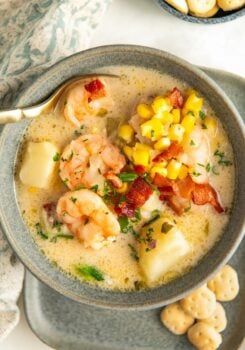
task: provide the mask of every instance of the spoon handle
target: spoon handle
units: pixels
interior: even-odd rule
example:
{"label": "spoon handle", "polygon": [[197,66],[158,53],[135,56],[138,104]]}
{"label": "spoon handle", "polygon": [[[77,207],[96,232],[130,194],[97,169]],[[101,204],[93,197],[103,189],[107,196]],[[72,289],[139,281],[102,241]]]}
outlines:
{"label": "spoon handle", "polygon": [[18,108],[10,110],[4,110],[0,111],[0,125],[3,124],[13,123],[23,120],[21,119],[33,118],[39,116],[44,110],[48,110],[51,104],[47,103],[46,104],[42,104],[28,108]]}

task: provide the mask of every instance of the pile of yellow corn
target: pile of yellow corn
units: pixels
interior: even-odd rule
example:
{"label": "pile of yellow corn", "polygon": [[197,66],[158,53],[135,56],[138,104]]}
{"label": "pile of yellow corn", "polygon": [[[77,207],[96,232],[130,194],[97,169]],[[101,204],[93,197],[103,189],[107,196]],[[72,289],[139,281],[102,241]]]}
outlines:
{"label": "pile of yellow corn", "polygon": [[[137,107],[137,113],[142,119],[140,126],[142,136],[150,140],[151,146],[136,142],[133,146],[125,145],[123,149],[124,153],[133,164],[144,166],[150,173],[153,178],[157,173],[174,180],[178,178],[183,179],[188,175],[189,169],[183,164],[174,159],[169,162],[164,161],[151,165],[151,155],[156,151],[162,151],[168,148],[173,140],[181,143],[184,139],[184,137],[189,135],[197,122],[203,122],[200,118],[200,113],[203,106],[203,98],[199,97],[195,91],[191,89],[182,109],[174,109],[171,105],[167,97],[159,96],[155,97],[151,104],[140,103]],[[118,133],[119,137],[129,144],[133,142],[135,133],[131,125],[125,124],[119,127]],[[205,128],[212,129],[216,129],[216,121],[211,117],[205,117]]]}

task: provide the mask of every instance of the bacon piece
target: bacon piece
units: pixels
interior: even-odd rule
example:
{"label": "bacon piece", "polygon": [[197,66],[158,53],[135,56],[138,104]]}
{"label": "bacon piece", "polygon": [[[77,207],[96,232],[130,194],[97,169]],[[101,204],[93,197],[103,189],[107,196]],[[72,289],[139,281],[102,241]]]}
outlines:
{"label": "bacon piece", "polygon": [[137,174],[141,174],[145,173],[146,170],[144,166],[140,165],[136,165],[135,164],[134,169]]}
{"label": "bacon piece", "polygon": [[96,79],[92,81],[84,86],[87,91],[91,94],[89,98],[90,101],[106,96],[106,92],[104,84],[98,79]]}
{"label": "bacon piece", "polygon": [[175,142],[172,142],[168,149],[167,149],[158,155],[152,160],[155,162],[160,162],[164,160],[169,160],[176,157],[182,152],[183,152],[183,148],[177,141],[173,141]]}
{"label": "bacon piece", "polygon": [[136,208],[137,208],[143,205],[148,199],[153,192],[153,190],[150,186],[150,185],[145,182],[141,177],[138,177],[133,183],[129,191],[126,195],[126,198],[128,202],[134,204]]}
{"label": "bacon piece", "polygon": [[180,90],[176,87],[174,87],[174,88],[170,93],[168,97],[169,100],[171,105],[174,107],[172,108],[177,108],[179,109],[183,107],[184,103],[184,99],[182,94]]}
{"label": "bacon piece", "polygon": [[208,203],[212,205],[217,212],[220,213],[224,212],[224,210],[220,204],[218,200],[218,197],[216,191],[208,184],[195,184],[195,187],[193,192],[192,193],[192,198],[193,202],[197,205],[203,205]]}
{"label": "bacon piece", "polygon": [[121,188],[123,185],[122,180],[116,175],[112,173],[106,173],[108,174],[104,174],[104,177],[111,182],[114,187],[117,188]]}
{"label": "bacon piece", "polygon": [[184,212],[186,208],[190,207],[190,201],[182,198],[175,195],[174,195],[166,198],[168,204],[178,215],[182,215]]}
{"label": "bacon piece", "polygon": [[195,188],[195,184],[191,177],[189,176],[188,175],[185,179],[177,181],[173,187],[174,191],[175,194],[180,197],[187,199],[191,199],[192,195],[192,191],[193,192]]}
{"label": "bacon piece", "polygon": [[114,209],[117,214],[117,215],[122,216],[133,217],[135,216],[135,212],[136,208],[134,204],[129,203],[125,202],[121,202],[119,205],[114,207]]}

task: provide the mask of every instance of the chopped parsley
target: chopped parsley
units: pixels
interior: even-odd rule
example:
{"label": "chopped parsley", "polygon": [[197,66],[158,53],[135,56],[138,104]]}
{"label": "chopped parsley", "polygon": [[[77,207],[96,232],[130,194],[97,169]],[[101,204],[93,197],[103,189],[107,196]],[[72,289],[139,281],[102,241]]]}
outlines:
{"label": "chopped parsley", "polygon": [[187,115],[190,115],[195,116],[195,113],[192,111],[188,111]]}
{"label": "chopped parsley", "polygon": [[200,166],[203,167],[205,167],[205,165],[200,163],[196,163]]}
{"label": "chopped parsley", "polygon": [[199,111],[199,116],[201,120],[204,120],[206,118],[206,114],[202,111]]}
{"label": "chopped parsley", "polygon": [[98,192],[99,185],[98,184],[94,184],[96,185],[93,185],[90,189],[96,193]]}
{"label": "chopped parsley", "polygon": [[58,162],[60,158],[60,155],[57,151],[53,157],[53,160],[54,162]]}
{"label": "chopped parsley", "polygon": [[72,150],[69,156],[68,160],[72,160],[74,153]]}
{"label": "chopped parsley", "polygon": [[67,187],[67,184],[69,181],[66,177],[63,181],[63,182]]}
{"label": "chopped parsley", "polygon": [[191,208],[191,206],[184,208],[184,212],[189,212]]}
{"label": "chopped parsley", "polygon": [[58,237],[59,238],[68,239],[73,239],[74,237],[73,235],[63,234],[64,233],[60,233],[56,235],[50,239],[50,242],[55,242],[53,243],[57,242]]}
{"label": "chopped parsley", "polygon": [[86,280],[90,280],[103,281],[104,279],[103,273],[98,269],[94,266],[88,265],[78,265],[75,267],[77,272]]}
{"label": "chopped parsley", "polygon": [[151,137],[154,137],[155,132],[152,128],[151,131]]}
{"label": "chopped parsley", "polygon": [[154,231],[155,230],[151,227],[147,229],[146,234],[145,243],[147,244],[147,248],[144,250],[147,252],[151,251],[151,250],[156,248],[156,244],[157,242],[154,238],[153,240],[152,234]]}
{"label": "chopped parsley", "polygon": [[67,105],[67,100],[64,101],[64,106]]}
{"label": "chopped parsley", "polygon": [[211,164],[209,163],[208,162],[205,168],[207,172],[210,172],[212,168]]}
{"label": "chopped parsley", "polygon": [[128,233],[132,231],[132,224],[130,222],[129,218],[126,216],[119,216],[118,220],[119,222],[120,228],[122,233]]}
{"label": "chopped parsley", "polygon": [[48,236],[46,232],[44,232],[42,227],[40,223],[36,223],[35,225],[36,231],[37,229],[37,234],[39,235],[44,239],[48,239]]}
{"label": "chopped parsley", "polygon": [[77,186],[75,187],[75,191],[83,189],[84,189],[86,188],[82,185]]}
{"label": "chopped parsley", "polygon": [[133,259],[137,261],[139,261],[139,257],[136,250],[134,246],[132,246],[129,242],[128,245],[131,251],[131,254],[130,254]]}
{"label": "chopped parsley", "polygon": [[77,200],[77,198],[73,197],[70,198],[73,203],[75,204]]}
{"label": "chopped parsley", "polygon": [[118,176],[122,181],[123,182],[131,182],[138,178],[138,175],[135,173],[120,173],[122,174],[118,174]]}
{"label": "chopped parsley", "polygon": [[81,132],[77,130],[75,130],[74,133],[74,135],[78,137],[79,136],[81,136]]}
{"label": "chopped parsley", "polygon": [[173,225],[168,223],[169,222],[164,222],[161,227],[161,232],[165,234],[169,232],[174,226]]}
{"label": "chopped parsley", "polygon": [[201,173],[194,171],[192,173],[193,176],[197,177],[201,175]]}
{"label": "chopped parsley", "polygon": [[152,213],[152,218],[141,227],[143,227],[147,226],[151,224],[156,221],[156,220],[160,218],[160,214],[159,210],[154,210]]}
{"label": "chopped parsley", "polygon": [[196,145],[195,144],[195,143],[192,139],[190,142],[191,147],[192,146]]}
{"label": "chopped parsley", "polygon": [[229,160],[225,159],[225,155],[223,151],[222,153],[221,151],[217,149],[214,153],[214,157],[215,156],[219,158],[218,160],[218,163],[219,165],[228,166],[232,165],[232,162]]}
{"label": "chopped parsley", "polygon": [[202,129],[207,129],[207,128],[206,124],[202,123],[201,125]]}

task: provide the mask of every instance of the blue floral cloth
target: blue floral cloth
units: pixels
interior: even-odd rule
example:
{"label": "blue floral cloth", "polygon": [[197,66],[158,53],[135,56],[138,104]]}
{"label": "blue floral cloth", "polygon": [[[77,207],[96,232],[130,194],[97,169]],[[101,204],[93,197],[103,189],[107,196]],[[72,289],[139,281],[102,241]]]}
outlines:
{"label": "blue floral cloth", "polygon": [[[105,12],[111,0],[0,0],[0,110],[13,106],[18,95],[39,75],[48,67],[65,57],[88,48],[92,32]],[[16,302],[21,291],[24,275],[24,269],[22,265],[15,257],[4,238],[0,228],[0,340],[8,335],[18,322],[19,318],[19,312]]]}

